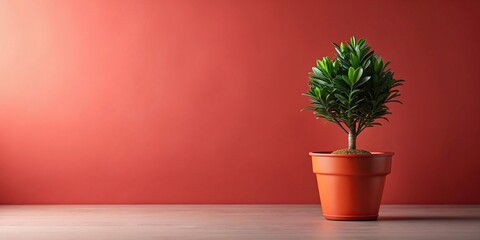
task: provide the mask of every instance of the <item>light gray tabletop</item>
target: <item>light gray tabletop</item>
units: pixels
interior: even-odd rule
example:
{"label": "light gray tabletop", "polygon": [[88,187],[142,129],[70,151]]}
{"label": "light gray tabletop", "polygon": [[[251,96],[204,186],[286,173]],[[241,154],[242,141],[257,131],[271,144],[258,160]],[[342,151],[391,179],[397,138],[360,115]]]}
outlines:
{"label": "light gray tabletop", "polygon": [[141,240],[158,239],[334,239],[480,239],[480,205],[382,205],[379,221],[326,221],[321,215],[320,205],[1,205],[0,210],[0,239],[5,240],[56,240],[85,239],[92,240],[103,239],[107,240],[112,239],[120,240],[129,239]]}

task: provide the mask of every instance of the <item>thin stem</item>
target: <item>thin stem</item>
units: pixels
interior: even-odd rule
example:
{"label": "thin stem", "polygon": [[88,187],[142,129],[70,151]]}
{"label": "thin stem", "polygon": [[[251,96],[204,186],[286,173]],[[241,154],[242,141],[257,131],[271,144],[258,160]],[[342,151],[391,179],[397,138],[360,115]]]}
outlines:
{"label": "thin stem", "polygon": [[364,127],[363,127],[358,131],[357,135],[361,133],[364,129],[366,129],[365,125]]}
{"label": "thin stem", "polygon": [[344,132],[348,134],[349,133],[341,124],[336,118],[333,118],[337,125],[341,127]]}
{"label": "thin stem", "polygon": [[359,127],[357,133],[357,137],[359,133],[360,134],[363,130],[367,128],[366,124],[362,123],[361,126],[359,123]]}
{"label": "thin stem", "polygon": [[364,125],[363,121],[360,121],[358,125],[357,132],[356,131],[357,137],[363,130],[364,128],[365,130],[365,123]]}

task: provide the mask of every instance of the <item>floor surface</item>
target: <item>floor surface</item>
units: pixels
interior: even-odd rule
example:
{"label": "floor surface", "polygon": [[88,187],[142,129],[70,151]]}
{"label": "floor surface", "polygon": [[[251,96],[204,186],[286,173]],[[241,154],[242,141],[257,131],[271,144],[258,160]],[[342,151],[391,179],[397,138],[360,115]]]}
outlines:
{"label": "floor surface", "polygon": [[115,239],[121,240],[178,239],[293,239],[297,240],[312,239],[480,239],[480,205],[385,205],[381,208],[379,221],[327,221],[321,215],[320,205],[2,205],[0,209],[0,240],[68,240],[72,239],[105,240]]}

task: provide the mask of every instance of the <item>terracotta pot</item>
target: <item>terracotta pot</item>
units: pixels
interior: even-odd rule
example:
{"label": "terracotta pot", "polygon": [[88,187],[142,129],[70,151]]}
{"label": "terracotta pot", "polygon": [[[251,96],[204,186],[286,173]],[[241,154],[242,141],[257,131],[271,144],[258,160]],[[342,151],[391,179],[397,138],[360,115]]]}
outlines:
{"label": "terracotta pot", "polygon": [[328,152],[311,152],[314,173],[316,174],[323,213],[324,217],[329,220],[377,220],[379,209],[384,187],[386,176],[391,170],[391,162],[393,153],[389,152],[372,152],[372,154],[331,154]]}

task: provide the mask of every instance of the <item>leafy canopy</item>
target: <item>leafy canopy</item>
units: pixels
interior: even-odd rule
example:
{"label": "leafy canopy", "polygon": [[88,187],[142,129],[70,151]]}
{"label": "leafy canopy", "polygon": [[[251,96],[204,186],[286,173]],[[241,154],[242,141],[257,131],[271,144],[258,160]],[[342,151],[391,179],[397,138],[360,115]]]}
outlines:
{"label": "leafy canopy", "polygon": [[396,88],[403,85],[404,80],[398,80],[394,78],[394,74],[391,70],[386,68],[390,62],[386,62],[374,52],[364,39],[357,40],[353,36],[348,43],[333,44],[337,53],[333,61],[326,56],[321,60],[317,60],[316,65],[309,74],[309,82],[310,90],[303,95],[309,96],[312,104],[304,109],[313,110],[314,115],[318,118],[323,118],[338,125],[347,133],[357,135],[362,132],[365,128],[377,125],[383,125],[377,121],[383,119],[387,120],[386,115],[391,114],[389,108],[386,104],[392,102],[402,103],[396,99],[401,95]]}

